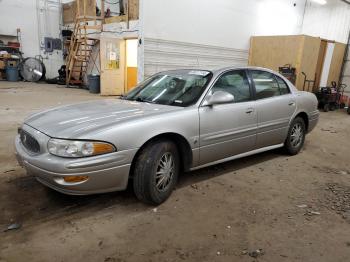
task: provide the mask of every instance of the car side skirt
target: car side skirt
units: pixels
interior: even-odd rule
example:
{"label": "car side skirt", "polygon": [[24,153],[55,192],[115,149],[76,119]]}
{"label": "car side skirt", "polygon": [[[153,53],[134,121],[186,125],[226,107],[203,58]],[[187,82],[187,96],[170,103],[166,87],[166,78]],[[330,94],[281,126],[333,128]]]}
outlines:
{"label": "car side skirt", "polygon": [[261,148],[257,149],[247,152],[236,155],[226,158],[215,161],[199,166],[194,167],[189,170],[191,171],[214,165],[237,159],[260,153],[278,148],[283,147],[285,143],[281,143],[281,144],[274,145]]}

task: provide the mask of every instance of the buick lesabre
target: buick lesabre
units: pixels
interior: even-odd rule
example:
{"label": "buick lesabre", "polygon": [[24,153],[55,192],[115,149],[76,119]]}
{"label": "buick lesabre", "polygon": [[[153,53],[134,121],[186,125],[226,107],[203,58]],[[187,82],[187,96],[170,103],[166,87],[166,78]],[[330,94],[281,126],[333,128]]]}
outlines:
{"label": "buick lesabre", "polygon": [[25,119],[15,140],[16,152],[19,163],[42,184],[66,194],[82,195],[124,190],[131,182],[137,198],[147,203],[160,204],[168,198],[173,190],[181,173],[273,149],[283,147],[288,154],[295,155],[302,149],[306,134],[314,128],[318,120],[317,100],[313,94],[299,91],[283,76],[268,69],[249,67],[242,68],[226,68],[214,71],[206,70],[177,70],[158,73],[147,79],[127,94],[118,99],[109,99],[64,106],[37,113]]}

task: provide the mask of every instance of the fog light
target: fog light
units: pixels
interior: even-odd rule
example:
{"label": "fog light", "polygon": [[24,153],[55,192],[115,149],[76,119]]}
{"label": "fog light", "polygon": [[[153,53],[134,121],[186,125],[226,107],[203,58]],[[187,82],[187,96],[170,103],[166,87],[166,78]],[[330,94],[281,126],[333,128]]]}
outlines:
{"label": "fog light", "polygon": [[63,177],[63,179],[65,182],[72,183],[82,182],[88,180],[88,176],[67,176]]}

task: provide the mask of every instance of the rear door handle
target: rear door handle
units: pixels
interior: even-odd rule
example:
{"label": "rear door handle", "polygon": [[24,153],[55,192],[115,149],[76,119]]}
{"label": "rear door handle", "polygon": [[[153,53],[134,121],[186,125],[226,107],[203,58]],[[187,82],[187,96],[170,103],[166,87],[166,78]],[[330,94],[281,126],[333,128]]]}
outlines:
{"label": "rear door handle", "polygon": [[246,108],[246,113],[249,114],[253,112],[255,110],[252,108],[248,108],[247,110]]}
{"label": "rear door handle", "polygon": [[296,102],[292,101],[287,104],[290,106],[294,106],[296,104],[294,103]]}

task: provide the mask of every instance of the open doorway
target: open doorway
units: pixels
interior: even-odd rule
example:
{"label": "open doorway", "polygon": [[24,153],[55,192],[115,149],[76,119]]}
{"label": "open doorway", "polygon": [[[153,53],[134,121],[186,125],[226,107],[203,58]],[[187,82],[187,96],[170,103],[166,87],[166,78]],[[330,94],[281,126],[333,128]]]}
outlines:
{"label": "open doorway", "polygon": [[323,68],[325,57],[327,49],[327,40],[321,39],[320,48],[318,56],[318,59],[316,67],[316,76],[314,88],[313,92],[317,92],[320,86],[321,79]]}
{"label": "open doorway", "polygon": [[137,39],[127,39],[126,42],[126,92],[127,92],[136,86],[137,82],[137,59],[138,43]]}

